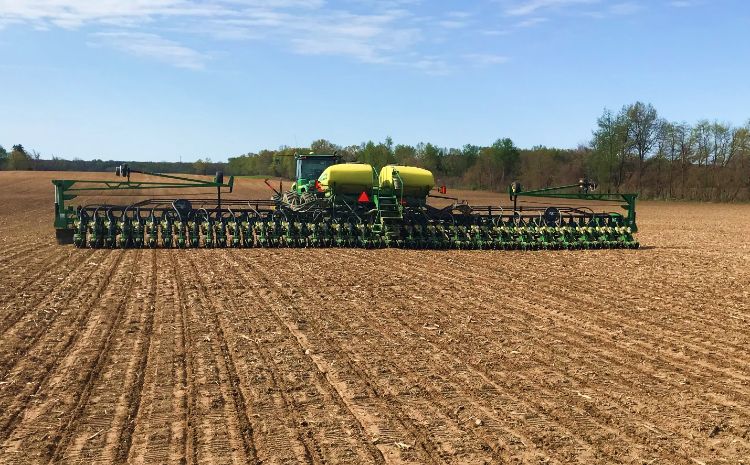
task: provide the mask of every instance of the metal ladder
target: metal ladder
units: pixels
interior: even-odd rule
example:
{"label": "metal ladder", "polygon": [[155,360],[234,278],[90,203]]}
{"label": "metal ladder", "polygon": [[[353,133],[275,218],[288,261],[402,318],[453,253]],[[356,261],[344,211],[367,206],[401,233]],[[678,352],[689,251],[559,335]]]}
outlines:
{"label": "metal ladder", "polygon": [[391,225],[399,225],[403,217],[402,210],[395,195],[378,195],[378,222],[373,226],[373,230],[379,233],[385,233],[387,243],[400,237],[399,228],[392,228]]}

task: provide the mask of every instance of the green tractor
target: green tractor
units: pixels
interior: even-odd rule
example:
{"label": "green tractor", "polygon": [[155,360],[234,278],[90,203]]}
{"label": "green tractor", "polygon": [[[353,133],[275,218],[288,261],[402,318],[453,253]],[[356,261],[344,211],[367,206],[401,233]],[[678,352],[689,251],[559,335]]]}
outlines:
{"label": "green tractor", "polygon": [[282,191],[280,190],[275,192],[274,200],[282,204],[292,207],[308,202],[316,197],[319,176],[329,167],[341,163],[342,159],[338,154],[316,154],[312,152],[306,154],[294,154],[296,163],[295,174],[295,180],[289,191]]}
{"label": "green tractor", "polygon": [[311,152],[305,155],[299,154],[295,154],[296,167],[295,174],[295,182],[292,186],[291,190],[299,195],[314,191],[318,179],[325,169],[333,165],[341,163],[342,159],[336,152],[332,155],[328,154],[315,154]]}

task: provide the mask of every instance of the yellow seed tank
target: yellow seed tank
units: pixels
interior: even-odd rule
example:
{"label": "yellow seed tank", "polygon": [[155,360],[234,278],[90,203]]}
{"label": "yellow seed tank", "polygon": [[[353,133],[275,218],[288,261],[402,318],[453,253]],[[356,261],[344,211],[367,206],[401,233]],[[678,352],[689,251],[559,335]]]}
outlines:
{"label": "yellow seed tank", "polygon": [[372,193],[374,173],[372,166],[368,164],[347,163],[332,165],[325,169],[318,179],[321,191],[325,192],[330,190],[336,194],[359,194],[364,191],[369,195]]}
{"label": "yellow seed tank", "polygon": [[[421,168],[408,166],[388,165],[381,169],[379,177],[379,185],[383,188],[393,188],[399,193],[399,188],[397,180],[400,178],[403,188],[403,195],[408,196],[417,196],[422,197],[428,195],[430,191],[435,185],[434,177],[431,171]],[[398,175],[393,175],[395,171]]]}

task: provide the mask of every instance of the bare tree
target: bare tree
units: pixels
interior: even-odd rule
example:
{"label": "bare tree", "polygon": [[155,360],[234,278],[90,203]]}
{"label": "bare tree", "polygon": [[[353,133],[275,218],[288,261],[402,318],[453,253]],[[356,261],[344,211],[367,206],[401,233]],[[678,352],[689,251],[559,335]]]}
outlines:
{"label": "bare tree", "polygon": [[[657,146],[657,155],[660,160],[666,160],[667,170],[667,197],[672,198],[673,178],[673,167],[677,152],[677,144],[675,132],[675,124],[665,121],[660,125]],[[659,170],[659,180],[661,183],[661,168],[664,163],[660,162],[658,166]]]}
{"label": "bare tree", "polygon": [[614,184],[615,190],[619,190],[624,181],[624,174],[628,153],[627,141],[628,137],[628,122],[623,110],[620,114],[616,115],[606,108],[602,115],[597,121],[597,128],[593,133],[592,147],[593,155],[589,164],[589,170],[609,192],[610,185]]}
{"label": "bare tree", "polygon": [[635,152],[638,158],[638,189],[640,192],[645,158],[649,155],[656,144],[660,123],[656,109],[650,104],[645,104],[641,102],[636,102],[635,104],[625,107],[624,111],[627,116],[628,122],[628,134],[629,144]]}
{"label": "bare tree", "polygon": [[679,154],[680,180],[680,195],[684,197],[685,193],[686,173],[690,166],[691,154],[691,149],[690,138],[691,128],[687,123],[683,122],[674,126],[674,135],[677,141]]}

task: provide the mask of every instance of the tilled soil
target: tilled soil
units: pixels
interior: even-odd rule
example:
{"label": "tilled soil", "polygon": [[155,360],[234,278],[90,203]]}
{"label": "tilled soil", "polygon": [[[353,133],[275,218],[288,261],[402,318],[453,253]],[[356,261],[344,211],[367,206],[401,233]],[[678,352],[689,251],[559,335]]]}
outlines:
{"label": "tilled soil", "polygon": [[[155,250],[80,250],[54,244],[51,178],[93,175],[0,172],[0,463],[184,463],[349,464],[382,463],[602,463],[706,464],[749,463],[750,445],[750,206],[647,203],[638,205],[641,250],[507,252],[328,249]],[[240,193],[269,196],[261,182],[241,180]],[[475,197],[484,203],[492,196],[483,192]]]}

